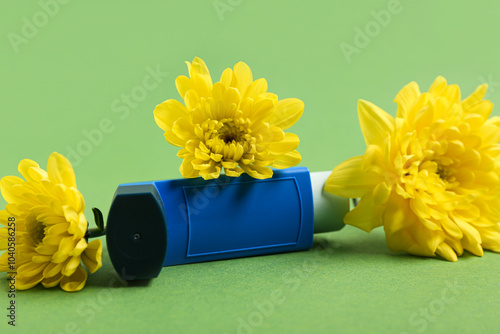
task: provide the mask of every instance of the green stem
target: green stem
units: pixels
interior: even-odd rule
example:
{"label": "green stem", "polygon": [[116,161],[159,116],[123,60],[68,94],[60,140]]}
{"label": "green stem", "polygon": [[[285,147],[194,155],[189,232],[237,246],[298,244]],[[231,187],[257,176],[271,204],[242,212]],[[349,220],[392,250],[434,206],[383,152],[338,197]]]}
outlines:
{"label": "green stem", "polygon": [[94,238],[102,236],[106,234],[106,229],[101,230],[98,228],[89,228],[87,232],[87,238]]}

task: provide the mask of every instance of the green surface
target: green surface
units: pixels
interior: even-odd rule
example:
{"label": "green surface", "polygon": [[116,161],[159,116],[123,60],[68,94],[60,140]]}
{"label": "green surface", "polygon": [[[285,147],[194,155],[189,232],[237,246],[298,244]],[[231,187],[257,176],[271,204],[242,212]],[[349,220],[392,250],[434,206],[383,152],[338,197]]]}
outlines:
{"label": "green surface", "polygon": [[[3,1],[0,5],[0,66],[1,116],[0,176],[15,174],[19,159],[32,158],[44,166],[52,150],[68,155],[71,150],[88,149],[81,161],[73,156],[78,185],[87,200],[87,218],[92,218],[91,206],[102,208],[105,216],[118,183],[178,177],[181,160],[175,156],[177,149],[164,141],[161,131],[153,121],[153,106],[169,98],[178,98],[174,83],[175,77],[186,73],[185,61],[199,55],[206,61],[214,78],[218,78],[223,69],[243,60],[251,66],[255,78],[266,77],[270,90],[282,98],[297,97],[306,102],[304,116],[289,130],[301,136],[302,165],[314,171],[329,170],[348,157],[364,153],[364,141],[358,126],[356,100],[363,97],[395,115],[394,97],[403,85],[415,79],[424,91],[438,74],[461,86],[464,96],[484,81],[490,84],[489,98],[495,103],[500,100],[499,4],[489,1],[404,1],[392,8],[393,1],[248,1],[240,0],[200,1],[73,1],[60,6],[45,22],[39,1]],[[312,251],[164,268],[162,274],[147,285],[124,286],[115,277],[107,253],[101,270],[89,277],[85,290],[73,294],[39,288],[17,293],[17,327],[9,327],[5,316],[8,302],[6,281],[0,280],[0,332],[37,333],[129,333],[166,331],[170,333],[345,333],[430,333],[445,332],[496,333],[500,325],[500,285],[500,256],[487,252],[483,258],[465,255],[456,263],[389,253],[381,229],[370,234],[348,227],[342,231],[315,238],[324,241]],[[342,42],[353,46],[357,28],[372,27],[372,37],[348,61],[341,50]],[[157,69],[161,72],[156,83],[150,80],[146,94],[124,103],[123,96],[142,91],[144,78]],[[397,11],[377,30],[373,13],[389,7]],[[26,20],[33,23],[34,15],[40,27],[24,38]],[[9,40],[14,34],[26,39],[16,49]],[[214,5],[228,5],[220,17]],[[97,136],[89,146],[85,131]],[[93,130],[101,127],[102,138]]]}

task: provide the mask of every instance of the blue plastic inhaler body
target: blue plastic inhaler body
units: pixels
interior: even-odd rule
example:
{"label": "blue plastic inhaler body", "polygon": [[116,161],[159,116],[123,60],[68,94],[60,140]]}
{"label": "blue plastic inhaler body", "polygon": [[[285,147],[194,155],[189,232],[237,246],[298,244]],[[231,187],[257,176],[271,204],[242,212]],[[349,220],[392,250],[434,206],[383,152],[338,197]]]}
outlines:
{"label": "blue plastic inhaler body", "polygon": [[[314,192],[321,192],[328,173],[324,171],[319,180],[319,184],[314,187],[309,170],[300,167],[275,171],[271,179],[260,180],[254,179],[245,174],[237,178],[222,176],[218,179],[206,181],[200,178],[145,182],[119,185],[108,216],[107,231],[107,246],[112,263],[119,274],[126,279],[147,279],[157,277],[163,266],[167,266],[311,249],[314,231],[323,232],[343,228],[342,217],[348,210],[348,201],[329,194],[312,196]],[[322,211],[328,216],[322,218],[327,222],[315,227],[314,221],[315,209]],[[325,198],[336,201],[332,203],[325,203]],[[319,196],[322,200],[313,200]],[[337,207],[327,208],[331,204]]]}

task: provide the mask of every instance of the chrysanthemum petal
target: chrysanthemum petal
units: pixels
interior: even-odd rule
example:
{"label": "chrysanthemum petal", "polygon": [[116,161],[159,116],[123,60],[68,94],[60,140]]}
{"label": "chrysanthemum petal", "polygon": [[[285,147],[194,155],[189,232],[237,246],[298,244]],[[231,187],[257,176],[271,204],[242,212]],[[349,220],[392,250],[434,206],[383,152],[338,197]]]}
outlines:
{"label": "chrysanthemum petal", "polygon": [[441,256],[447,260],[452,262],[456,262],[458,260],[457,255],[453,249],[447,243],[443,242],[438,246],[435,253]]}
{"label": "chrysanthemum petal", "polygon": [[185,106],[179,102],[171,99],[163,102],[155,107],[154,112],[154,118],[156,123],[162,130],[166,131],[171,130],[173,125],[176,120],[182,117],[186,117],[188,112]]}
{"label": "chrysanthemum petal", "polygon": [[193,77],[194,75],[198,75],[202,77],[207,83],[210,87],[212,84],[212,82],[210,74],[208,68],[205,63],[201,58],[197,57],[195,57],[189,67],[188,65],[190,76]]}
{"label": "chrysanthemum petal", "polygon": [[64,263],[55,263],[51,262],[45,267],[43,272],[43,276],[47,278],[49,277],[53,277],[60,273]]}
{"label": "chrysanthemum petal", "polygon": [[206,162],[210,160],[211,159],[209,154],[205,152],[204,152],[197,148],[196,150],[195,148],[195,156],[197,160],[202,160],[200,161]]}
{"label": "chrysanthemum petal", "polygon": [[472,94],[462,101],[462,105],[464,109],[464,110],[468,110],[469,107],[479,101],[483,99],[487,92],[488,86],[487,84],[483,84],[479,86],[478,86],[476,90]]}
{"label": "chrysanthemum petal", "polygon": [[220,82],[222,84],[226,87],[229,87],[231,84],[232,79],[234,74],[232,69],[230,68],[226,68],[221,75]]}
{"label": "chrysanthemum petal", "polygon": [[[237,106],[240,102],[241,101],[241,97],[240,92],[235,88],[231,87],[227,89],[226,89],[223,95],[222,100],[223,104],[229,106],[233,104]],[[228,117],[233,116],[226,112],[223,116],[224,117]],[[230,111],[232,109],[226,109],[226,111]]]}
{"label": "chrysanthemum petal", "polygon": [[384,229],[387,234],[393,234],[405,228],[407,224],[408,220],[407,218],[409,214],[409,206],[408,201],[401,197],[395,193],[391,193],[385,209],[382,209],[382,218],[383,222],[387,222],[384,225]]}
{"label": "chrysanthemum petal", "polygon": [[35,250],[38,254],[45,255],[53,255],[57,252],[58,248],[58,246],[43,244],[39,244],[35,249]]}
{"label": "chrysanthemum petal", "polygon": [[61,281],[60,284],[61,288],[65,291],[71,292],[80,291],[85,285],[87,278],[87,272],[80,265],[76,270],[73,275],[69,276],[64,276]]}
{"label": "chrysanthemum petal", "polygon": [[169,130],[166,130],[164,134],[165,139],[171,144],[178,147],[184,147],[186,140],[179,138],[173,131]]}
{"label": "chrysanthemum petal", "polygon": [[16,275],[16,288],[20,290],[26,290],[31,288],[35,286],[43,280],[44,278],[41,272],[33,276],[26,276]]}
{"label": "chrysanthemum petal", "polygon": [[28,188],[26,183],[24,184],[18,184],[13,186],[9,188],[10,196],[16,201],[13,203],[20,203],[33,205],[35,206],[40,204],[39,197],[33,193],[29,187]]}
{"label": "chrysanthemum petal", "polygon": [[49,255],[34,255],[31,260],[35,263],[39,263],[39,264],[43,263],[47,263],[50,262],[52,257]]}
{"label": "chrysanthemum petal", "polygon": [[[44,170],[38,167],[32,167],[27,170],[27,171],[30,178],[33,182],[40,183],[42,182],[42,180],[48,179],[48,173]],[[31,185],[29,186],[35,186],[33,185],[29,184]]]}
{"label": "chrysanthemum petal", "polygon": [[483,121],[479,124],[482,125],[485,120],[490,117],[491,113],[493,109],[493,104],[491,101],[487,100],[482,100],[475,103],[465,110],[468,114],[468,116],[472,114],[476,114],[482,117],[481,120]]}
{"label": "chrysanthemum petal", "polygon": [[83,197],[79,191],[75,188],[66,188],[64,194],[65,192],[65,195],[64,200],[65,198],[64,204],[68,205],[69,206],[74,210],[77,212],[83,212],[85,209],[85,204],[83,198]]}
{"label": "chrysanthemum petal", "polygon": [[2,228],[0,228],[0,250],[6,250],[8,247],[8,239],[9,237],[8,232],[8,228],[6,227]]}
{"label": "chrysanthemum petal", "polygon": [[215,179],[219,177],[220,175],[221,167],[215,164],[211,163],[207,168],[200,170],[199,175],[205,180]]}
{"label": "chrysanthemum petal", "polygon": [[[482,140],[485,145],[489,144],[491,145],[495,145],[495,146],[490,147],[495,150],[499,149],[496,145],[500,140],[500,128],[495,125],[490,124],[487,120],[486,124],[481,128],[482,137],[481,135]],[[490,156],[491,154],[494,151],[491,151]]]}
{"label": "chrysanthemum petal", "polygon": [[259,95],[265,93],[267,90],[268,85],[266,80],[263,77],[252,82],[248,87],[244,95],[245,97],[249,97],[253,99],[254,99]]}
{"label": "chrysanthemum petal", "polygon": [[375,145],[382,145],[386,137],[394,131],[395,122],[393,117],[388,114],[383,110],[370,102],[363,100],[358,100],[358,113],[360,124],[365,140],[367,146],[372,144]]}
{"label": "chrysanthemum petal", "polygon": [[430,216],[430,212],[429,208],[425,203],[420,196],[417,196],[417,197],[409,199],[410,206],[413,211],[418,217],[423,218],[429,218]]}
{"label": "chrysanthemum petal", "polygon": [[331,174],[328,178],[325,185],[325,190],[339,196],[354,198],[361,197],[374,188],[374,187],[383,180],[377,174],[371,173],[365,173],[362,168],[363,156],[356,156],[345,161],[334,168]]}
{"label": "chrysanthemum petal", "polygon": [[465,234],[464,233],[464,237],[461,241],[464,249],[477,256],[483,256],[484,254],[483,248],[482,248],[480,243],[476,242],[476,241]]}
{"label": "chrysanthemum petal", "polygon": [[184,141],[195,138],[194,130],[193,129],[193,125],[188,119],[184,118],[178,118],[173,124],[172,129],[174,134],[181,139],[186,140]]}
{"label": "chrysanthemum petal", "polygon": [[274,160],[271,166],[280,169],[292,167],[298,164],[301,160],[301,156],[299,152],[295,150],[288,152],[274,157]]}
{"label": "chrysanthemum petal", "polygon": [[430,87],[428,91],[428,93],[433,95],[437,97],[438,96],[443,92],[447,85],[447,83],[446,79],[442,76],[438,76],[433,82]]}
{"label": "chrysanthemum petal", "polygon": [[253,78],[251,70],[247,64],[243,62],[239,61],[234,67],[234,74],[237,79],[237,84],[236,88],[241,92],[245,92],[248,86],[253,82]]}
{"label": "chrysanthemum petal", "polygon": [[[214,84],[212,88],[212,96],[215,101],[221,101],[227,88],[228,87],[223,84],[224,83],[218,82]],[[216,118],[214,119],[220,119],[217,115],[212,115]]]}
{"label": "chrysanthemum petal", "polygon": [[182,163],[180,167],[180,171],[181,175],[185,178],[194,178],[198,176],[199,175],[199,171],[194,169],[193,166],[192,161],[196,158],[193,156],[188,156],[184,158]]}
{"label": "chrysanthemum petal", "polygon": [[271,114],[268,119],[270,126],[275,126],[279,127],[283,130],[287,129],[297,122],[301,117],[304,110],[304,104],[301,100],[294,98],[289,98],[278,101],[276,105],[274,113]]}
{"label": "chrysanthemum petal", "polygon": [[233,160],[225,160],[223,161],[222,162],[222,166],[225,168],[229,169],[233,169],[237,167],[239,163]]}
{"label": "chrysanthemum petal", "polygon": [[54,253],[52,262],[57,263],[61,263],[65,261],[69,256],[69,254],[72,250],[74,248],[75,242],[74,238],[72,236],[68,237],[62,238],[57,251],[58,252]]}
{"label": "chrysanthemum petal", "polygon": [[62,155],[54,151],[49,157],[47,168],[48,175],[50,180],[55,183],[63,184],[68,187],[76,187],[76,182],[75,175],[73,169],[69,160]]}
{"label": "chrysanthemum petal", "polygon": [[439,222],[441,223],[441,224],[446,233],[452,238],[458,240],[462,239],[463,235],[463,233],[459,226],[454,221],[447,217]]}
{"label": "chrysanthemum petal", "polygon": [[11,216],[6,210],[0,210],[0,224],[8,227],[9,219]]}
{"label": "chrysanthemum petal", "polygon": [[[460,241],[460,239],[446,238],[445,241],[455,252],[458,257],[462,255],[464,251],[463,247]],[[436,250],[437,252],[437,249]]]}
{"label": "chrysanthemum petal", "polygon": [[481,231],[482,245],[483,249],[491,250],[492,251],[496,252],[500,252],[500,226],[497,224],[498,225],[490,226],[487,228],[483,228]]}
{"label": "chrysanthemum petal", "polygon": [[407,215],[405,228],[401,229],[394,233],[391,233],[386,227],[391,222],[384,222],[384,228],[386,232],[386,239],[389,249],[394,252],[398,252],[402,251],[419,256],[434,256],[438,245],[444,241],[444,234],[439,232],[429,230],[417,222],[419,220],[413,215],[408,217]]}
{"label": "chrysanthemum petal", "polygon": [[87,242],[85,238],[82,238],[75,246],[71,252],[70,251],[70,256],[76,257],[81,255],[80,254],[87,248],[88,245]]}
{"label": "chrysanthemum petal", "polygon": [[261,122],[256,125],[254,125],[253,132],[255,136],[261,144],[266,144],[270,142],[277,142],[283,140],[285,135],[282,129],[276,126],[270,127],[265,123]]}
{"label": "chrysanthemum petal", "polygon": [[384,146],[373,145],[369,145],[366,150],[362,163],[361,167],[364,172],[368,174],[377,174],[381,176],[387,172],[387,165],[390,165],[390,161],[388,161],[390,158],[385,150],[384,151]]}
{"label": "chrysanthemum petal", "polygon": [[452,105],[460,103],[461,99],[461,94],[458,85],[453,84],[455,85],[450,85],[446,86],[444,90],[441,92],[440,96],[445,98],[451,106]]}
{"label": "chrysanthemum petal", "polygon": [[259,101],[255,103],[251,114],[247,116],[251,119],[253,124],[263,121],[267,118],[273,113],[274,109],[274,102],[270,100],[265,99]]}
{"label": "chrysanthemum petal", "polygon": [[84,264],[91,274],[100,269],[102,265],[102,244],[100,239],[96,239],[89,243],[87,248],[82,255],[82,260]]}
{"label": "chrysanthemum petal", "polygon": [[60,238],[62,234],[63,234],[68,231],[70,224],[68,223],[64,220],[63,222],[52,225],[49,227],[46,233],[47,236],[53,236],[58,237]]}
{"label": "chrysanthemum petal", "polygon": [[376,185],[373,191],[373,196],[374,204],[378,206],[378,205],[382,205],[386,203],[388,200],[392,192],[392,187],[385,182],[381,182],[377,185]]}
{"label": "chrysanthemum petal", "polygon": [[[63,215],[59,216],[60,215],[54,215],[54,213],[49,211],[49,212],[38,213],[37,219],[40,221],[43,221],[45,225],[49,227],[60,224],[67,224],[67,225],[69,229],[69,224],[66,219]],[[63,210],[61,208],[59,213],[63,214]]]}
{"label": "chrysanthemum petal", "polygon": [[266,92],[261,94],[256,97],[256,101],[257,101],[261,99],[265,99],[272,100],[276,105],[278,101],[278,96],[276,94],[268,92]]}
{"label": "chrysanthemum petal", "polygon": [[[433,108],[423,108],[416,112],[413,126],[415,130],[415,131],[420,132],[434,122],[435,117]],[[411,143],[421,143],[418,141],[414,141]]]}
{"label": "chrysanthemum petal", "polygon": [[460,219],[455,219],[457,224],[461,229],[463,231],[464,237],[469,239],[475,244],[480,245],[482,242],[480,233],[473,227],[471,225],[464,221]]}
{"label": "chrysanthemum petal", "polygon": [[17,268],[17,271],[18,275],[25,277],[30,276],[34,276],[44,270],[45,266],[44,264],[32,262],[29,262]]}
{"label": "chrysanthemum petal", "polygon": [[285,133],[285,136],[283,140],[278,142],[273,142],[269,147],[269,151],[272,153],[277,155],[285,153],[294,150],[298,147],[299,143],[299,137],[296,135],[292,133]]}
{"label": "chrysanthemum petal", "polygon": [[[5,208],[8,213],[12,216],[16,217],[25,216],[26,214],[24,210],[25,209],[27,208],[25,204],[25,206],[16,204],[7,204]],[[6,200],[5,196],[4,197]]]}
{"label": "chrysanthemum petal", "polygon": [[415,82],[410,82],[399,92],[394,100],[398,105],[397,117],[405,117],[408,111],[414,104],[421,93],[418,84]]}
{"label": "chrysanthemum petal", "polygon": [[182,98],[183,100],[186,93],[186,92],[192,88],[190,84],[190,80],[187,76],[181,75],[176,78],[175,83],[177,90]]}
{"label": "chrysanthemum petal", "polygon": [[184,97],[184,102],[186,107],[188,111],[192,111],[197,108],[200,102],[200,96],[197,91],[194,88],[187,91]]}
{"label": "chrysanthemum petal", "polygon": [[[187,91],[184,97],[184,101],[187,102],[188,98],[189,97],[187,97],[190,92],[195,92],[199,99],[203,98],[207,98],[211,96],[211,87],[212,89],[211,78],[208,82],[207,78],[199,74],[193,74],[190,79],[191,89]],[[186,107],[188,107],[188,109],[192,109],[187,105],[186,103]]]}
{"label": "chrysanthemum petal", "polygon": [[4,176],[0,181],[0,190],[3,197],[8,203],[14,203],[20,199],[12,193],[11,188],[17,185],[22,185],[26,182],[24,180],[18,177],[14,176]]}
{"label": "chrysanthemum petal", "polygon": [[367,232],[369,232],[374,228],[382,226],[382,221],[380,217],[378,209],[373,200],[373,196],[371,192],[370,192],[363,196],[357,206],[349,212],[348,212],[344,218],[345,223],[350,225],[355,226]]}
{"label": "chrysanthemum petal", "polygon": [[9,262],[8,260],[9,256],[8,252],[3,252],[0,256],[0,272],[7,272],[10,270],[9,266]]}
{"label": "chrysanthemum petal", "polygon": [[248,174],[252,177],[258,179],[266,179],[272,177],[273,173],[271,169],[267,167],[264,167],[252,165],[241,165],[240,167]]}
{"label": "chrysanthemum petal", "polygon": [[79,267],[81,263],[81,257],[79,256],[75,256],[73,257],[69,257],[69,258],[65,263],[62,268],[61,273],[65,276],[71,276],[77,269],[77,267]]}
{"label": "chrysanthemum petal", "polygon": [[45,277],[44,275],[44,278],[41,283],[46,288],[51,288],[57,286],[63,278],[64,277],[61,273],[57,273],[59,274],[49,277]]}
{"label": "chrysanthemum petal", "polygon": [[231,168],[232,169],[224,167],[226,175],[232,177],[239,177],[244,171],[243,169],[239,167]]}
{"label": "chrysanthemum petal", "polygon": [[39,164],[34,161],[30,159],[22,159],[18,165],[18,170],[23,177],[28,181],[32,181],[32,179],[29,172],[30,168],[35,167],[35,168],[39,168]]}
{"label": "chrysanthemum petal", "polygon": [[65,205],[63,208],[64,216],[70,224],[69,229],[68,227],[68,232],[74,236],[82,238],[85,234],[87,227],[87,221],[84,216],[82,212],[77,212],[69,206]]}
{"label": "chrysanthemum petal", "polygon": [[[406,126],[412,128],[415,118],[419,111],[432,107],[433,101],[430,94],[425,92],[420,94],[417,99],[414,105],[411,109],[406,112],[405,118],[396,118]],[[443,118],[447,118],[439,113],[443,111],[439,108],[433,108],[433,115],[435,119]],[[443,99],[438,99],[437,104],[441,103],[445,103]]]}

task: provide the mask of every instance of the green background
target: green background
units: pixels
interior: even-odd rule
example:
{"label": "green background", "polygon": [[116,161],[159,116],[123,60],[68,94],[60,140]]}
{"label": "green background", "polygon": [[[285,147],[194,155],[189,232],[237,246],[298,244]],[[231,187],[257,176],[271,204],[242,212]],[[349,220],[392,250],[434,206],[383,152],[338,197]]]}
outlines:
{"label": "green background", "polygon": [[[394,115],[396,108],[392,100],[402,86],[415,79],[424,92],[437,75],[444,75],[450,83],[459,83],[465,96],[483,81],[491,84],[488,96],[494,103],[500,100],[499,5],[491,1],[403,1],[395,8],[393,1],[252,1],[246,0],[194,1],[73,1],[51,8],[52,16],[45,15],[39,1],[2,1],[0,5],[0,89],[1,93],[0,176],[17,174],[17,162],[28,157],[45,166],[49,154],[54,151],[67,155],[73,150],[83,152],[81,160],[72,157],[80,190],[86,198],[88,219],[92,218],[90,207],[97,206],[106,214],[118,183],[180,177],[177,148],[168,144],[152,118],[155,105],[169,98],[179,98],[174,85],[176,76],[188,73],[184,62],[198,56],[205,60],[214,78],[241,59],[251,66],[255,78],[266,77],[270,90],[281,98],[296,97],[306,102],[304,116],[289,130],[300,135],[301,164],[313,171],[330,170],[344,159],[364,153],[364,144],[357,118],[356,99],[367,99]],[[466,254],[455,263],[391,253],[386,247],[382,229],[369,234],[347,226],[343,231],[317,236],[312,251],[170,267],[147,285],[125,285],[117,280],[105,250],[103,268],[89,278],[85,289],[78,293],[66,293],[58,288],[46,290],[40,287],[17,293],[17,328],[7,326],[7,281],[0,280],[0,332],[39,333],[131,333],[164,331],[174,333],[343,333],[379,333],[496,332],[500,326],[500,255],[487,252],[482,259]],[[368,28],[371,37],[347,58],[341,49],[342,42],[355,47],[356,30]],[[144,89],[143,80],[152,69],[162,72],[154,89]],[[375,22],[376,15],[389,7],[395,11],[380,24]],[[107,133],[96,134],[103,121],[108,123]],[[94,134],[91,146],[85,133]],[[123,100],[135,92],[128,104]],[[30,32],[27,25],[38,23]]]}

